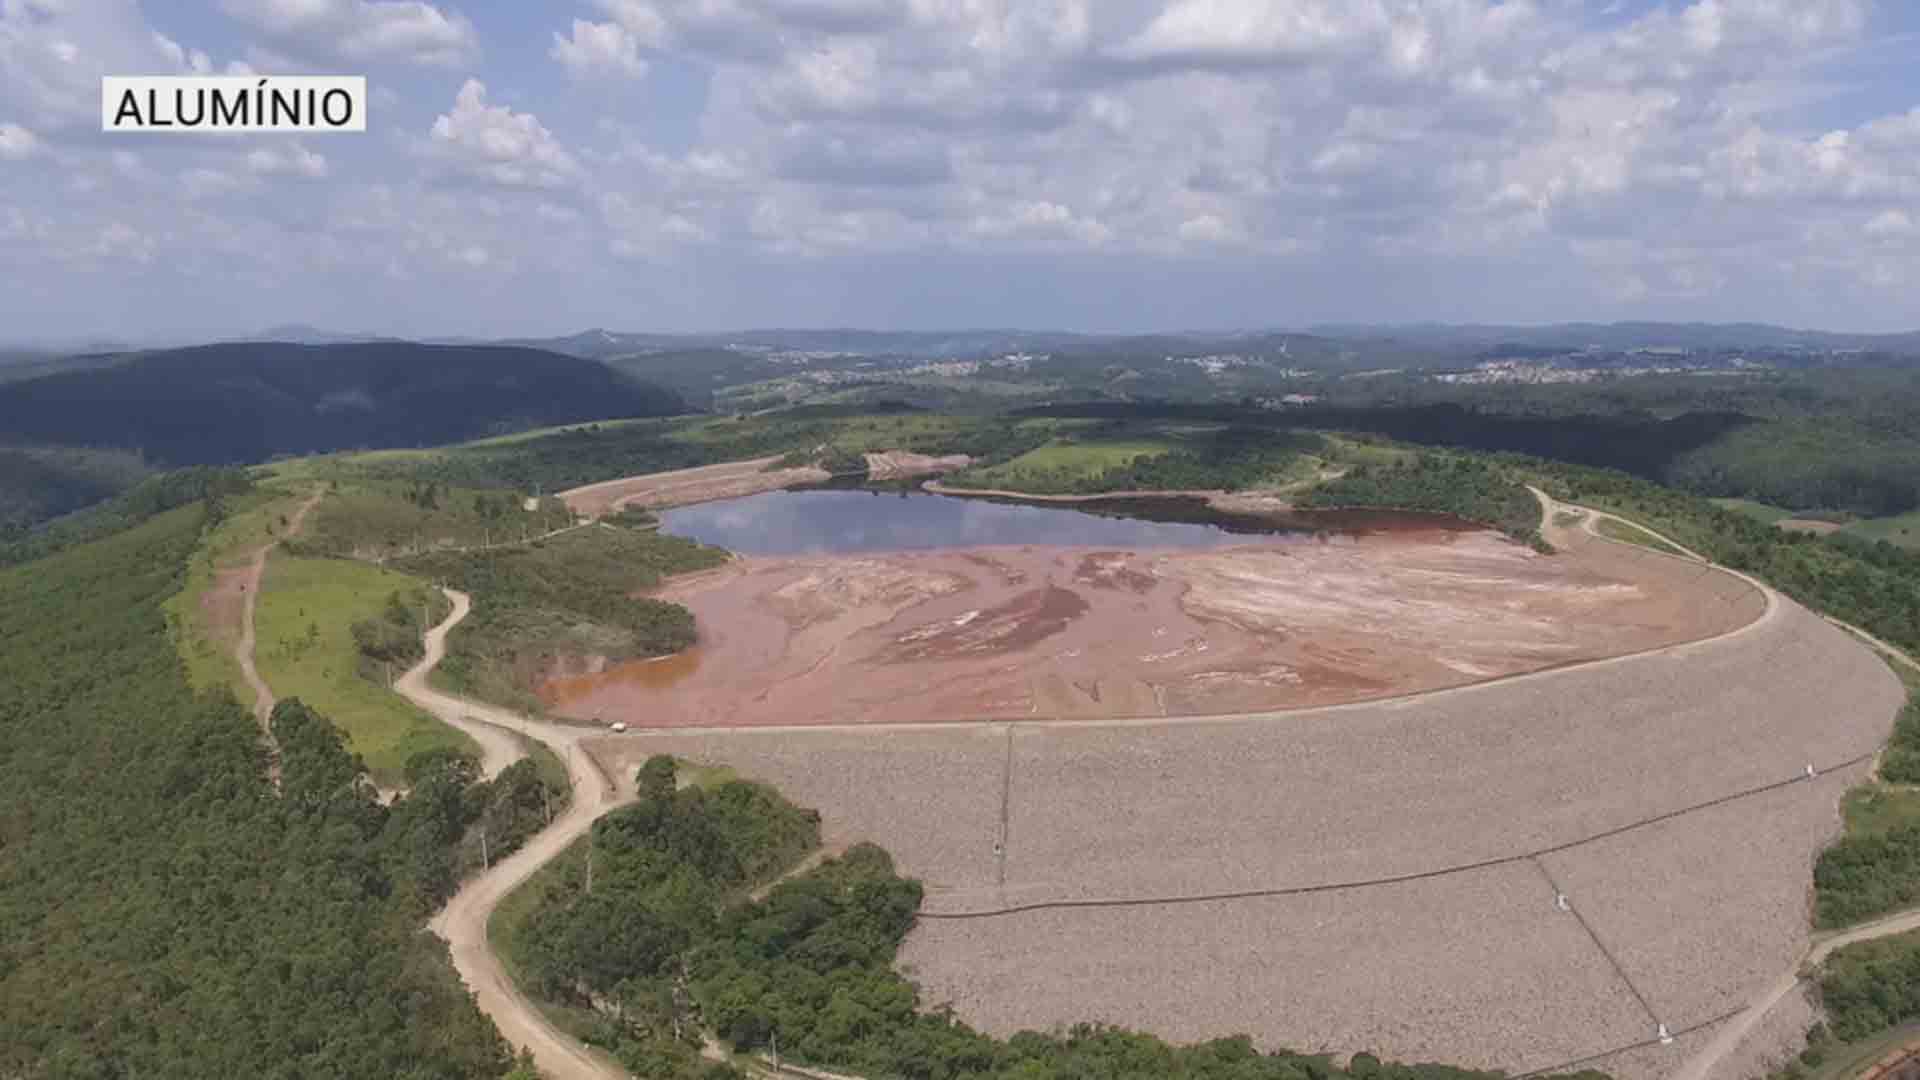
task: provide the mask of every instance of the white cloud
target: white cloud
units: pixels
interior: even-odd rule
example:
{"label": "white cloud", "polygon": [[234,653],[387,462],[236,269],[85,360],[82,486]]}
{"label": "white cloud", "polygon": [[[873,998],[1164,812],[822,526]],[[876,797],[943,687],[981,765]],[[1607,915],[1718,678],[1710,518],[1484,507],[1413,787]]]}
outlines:
{"label": "white cloud", "polygon": [[1224,245],[1240,242],[1243,238],[1239,230],[1219,216],[1211,214],[1203,214],[1183,221],[1178,228],[1177,232],[1180,239],[1196,246]]}
{"label": "white cloud", "polygon": [[225,11],[269,37],[279,46],[299,54],[314,53],[353,60],[395,60],[447,67],[472,61],[480,53],[477,31],[465,17],[421,0],[223,0]]}
{"label": "white cloud", "polygon": [[577,162],[533,113],[516,113],[506,106],[487,105],[485,84],[471,78],[460,87],[453,110],[436,118],[431,130],[430,145],[434,153],[460,171],[496,186],[515,188],[560,188],[576,182],[581,170]]}
{"label": "white cloud", "polygon": [[1178,0],[1113,52],[1119,59],[1196,65],[1239,64],[1258,62],[1301,62],[1325,58],[1360,47],[1390,29],[1388,14],[1377,0],[1299,0],[1281,5],[1254,0]]}
{"label": "white cloud", "polygon": [[310,178],[325,178],[330,169],[326,157],[297,143],[290,143],[280,148],[261,147],[250,151],[246,158],[248,168],[254,173],[264,175],[286,174]]}
{"label": "white cloud", "polygon": [[1004,208],[997,208],[976,216],[969,225],[969,232],[978,237],[1035,239],[1047,247],[1061,241],[1092,247],[1104,246],[1113,236],[1112,230],[1105,224],[1059,203],[1045,200],[1023,201]]}
{"label": "white cloud", "polygon": [[1904,210],[1891,209],[1879,213],[1866,223],[1864,230],[1868,235],[1878,238],[1897,238],[1911,236],[1916,233],[1916,226],[1911,216]]}
{"label": "white cloud", "polygon": [[204,52],[196,49],[190,50],[162,33],[155,31],[153,37],[156,46],[172,63],[175,67],[197,74],[206,74],[211,71],[212,63],[208,55]]}
{"label": "white cloud", "polygon": [[0,160],[23,160],[33,155],[38,151],[40,142],[33,132],[19,125],[8,123],[0,123]]}
{"label": "white cloud", "polygon": [[49,140],[57,140],[65,130],[98,125],[99,78],[112,73],[189,71],[192,53],[149,28],[134,0],[88,0],[84,3],[8,0],[0,5],[0,106]]}
{"label": "white cloud", "polygon": [[[762,295],[730,283],[755,271],[825,292],[840,274],[782,274],[781,259],[843,259],[848,280],[893,257],[916,272],[861,280],[883,290],[992,263],[1099,266],[1115,280],[1164,272],[1159,260],[1204,255],[1184,270],[1242,265],[1301,318],[1408,300],[1407,316],[1787,316],[1779,297],[1803,305],[1796,318],[1896,317],[1883,294],[1868,308],[1856,296],[1920,279],[1920,112],[1877,117],[1861,103],[1911,95],[1888,71],[1906,43],[1886,36],[1868,64],[1855,51],[1879,29],[1868,0],[1661,0],[1600,14],[1597,0],[576,0],[536,46],[574,77],[636,78],[669,65],[700,93],[610,97],[596,114],[562,126],[544,82],[481,66],[481,40],[455,0],[222,0],[248,35],[231,47],[262,70],[361,69],[377,60],[457,64],[474,75],[418,139],[103,142],[97,130],[98,75],[107,70],[222,70],[222,62],[149,26],[168,6],[131,0],[0,0],[0,158],[31,152],[63,163],[61,184],[0,168],[0,204],[46,226],[2,247],[92,252],[113,224],[133,231],[118,248],[161,253],[170,267],[216,251],[288,275],[309,264],[357,281],[407,281],[429,300],[439,275],[500,282],[533,267],[594,266],[611,281],[650,281],[708,322],[736,321],[701,294]],[[1228,311],[1218,291],[1173,285],[1166,312],[1197,321],[1270,318],[1267,298]],[[1033,290],[942,288],[956,296],[1032,294],[1029,318],[1074,288],[1071,270],[1054,269]],[[417,107],[417,86],[383,79],[375,100],[396,118]],[[327,229],[295,222],[277,193],[299,187],[302,207],[326,204]],[[728,289],[699,289],[686,267],[704,259]],[[928,322],[944,317],[901,295],[886,309]]]}
{"label": "white cloud", "polygon": [[242,180],[222,170],[208,167],[196,167],[181,172],[180,177],[184,197],[190,201],[219,198],[240,189],[243,185]]}
{"label": "white cloud", "polygon": [[640,57],[638,41],[629,29],[616,22],[599,23],[574,18],[569,37],[555,32],[549,55],[576,78],[603,76],[638,78],[646,73],[648,64]]}

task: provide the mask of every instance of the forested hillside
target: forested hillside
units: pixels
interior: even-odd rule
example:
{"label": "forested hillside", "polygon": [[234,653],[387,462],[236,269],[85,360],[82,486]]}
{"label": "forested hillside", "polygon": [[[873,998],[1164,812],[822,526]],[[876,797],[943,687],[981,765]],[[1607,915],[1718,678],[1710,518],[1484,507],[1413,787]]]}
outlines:
{"label": "forested hillside", "polygon": [[0,527],[0,568],[37,558],[126,529],[164,511],[206,500],[206,509],[217,515],[225,511],[225,498],[248,491],[253,483],[244,470],[198,467],[151,476],[116,496],[68,515],[44,527],[32,530]]}
{"label": "forested hillside", "polygon": [[1316,389],[1323,401],[1307,415],[1344,411],[1381,414],[1393,427],[1372,428],[1414,441],[1529,453],[1587,465],[1615,468],[1705,495],[1749,498],[1798,510],[1836,510],[1866,516],[1891,515],[1920,508],[1920,372],[1908,364],[1876,365],[1863,361],[1855,366],[1801,370],[1757,370],[1707,377],[1679,374],[1589,382],[1475,385],[1438,383],[1416,375],[1334,383]]}
{"label": "forested hillside", "polygon": [[597,362],[522,348],[438,346],[387,342],[345,345],[227,344],[146,353],[112,367],[0,385],[0,438],[19,443],[121,447],[169,465],[243,463],[337,449],[437,445],[533,427],[609,417],[664,415],[681,410],[680,399],[669,391],[622,376]]}
{"label": "forested hillside", "polygon": [[499,1078],[511,1065],[502,1042],[457,981],[440,943],[419,929],[460,868],[457,842],[475,812],[532,823],[524,792],[469,788],[458,761],[422,761],[414,779],[416,794],[391,809],[376,804],[330,724],[297,705],[284,704],[274,719],[283,741],[284,799],[273,794],[253,717],[230,698],[191,694],[160,604],[178,588],[209,511],[205,500],[162,513],[139,526],[0,573],[0,892],[0,1075],[49,1078],[384,1077],[431,1080]]}
{"label": "forested hillside", "polygon": [[136,484],[152,471],[140,456],[124,451],[55,447],[0,448],[0,537],[108,498]]}

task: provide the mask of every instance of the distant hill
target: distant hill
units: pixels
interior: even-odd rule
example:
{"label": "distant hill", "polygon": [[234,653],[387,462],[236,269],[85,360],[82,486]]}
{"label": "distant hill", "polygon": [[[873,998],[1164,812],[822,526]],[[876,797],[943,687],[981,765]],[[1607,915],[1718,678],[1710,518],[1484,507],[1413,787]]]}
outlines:
{"label": "distant hill", "polygon": [[106,447],[132,449],[161,465],[228,464],[340,449],[437,445],[526,428],[613,417],[665,415],[684,409],[674,392],[622,375],[597,362],[527,348],[429,345],[384,342],[363,344],[229,343],[135,354],[103,369],[58,374],[0,385],[0,443]]}
{"label": "distant hill", "polygon": [[388,342],[397,342],[403,339],[371,334],[343,333],[304,324],[284,324],[232,340],[239,342],[274,342],[313,345],[354,344]]}
{"label": "distant hill", "polygon": [[1507,344],[1578,349],[1590,346],[1622,350],[1643,347],[1665,347],[1695,349],[1766,349],[1867,350],[1898,354],[1920,353],[1920,331],[1884,334],[1844,333],[1795,329],[1756,323],[1693,323],[1621,322],[1531,325],[1415,324],[1341,324],[1312,327],[1309,332],[1342,340],[1390,340],[1439,348]]}

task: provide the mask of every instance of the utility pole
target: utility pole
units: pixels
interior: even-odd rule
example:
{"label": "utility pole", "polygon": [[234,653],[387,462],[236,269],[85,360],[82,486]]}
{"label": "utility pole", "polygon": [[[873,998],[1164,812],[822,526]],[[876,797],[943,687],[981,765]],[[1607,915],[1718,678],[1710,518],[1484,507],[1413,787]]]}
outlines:
{"label": "utility pole", "polygon": [[592,892],[593,872],[593,851],[590,845],[587,854],[585,892],[590,896]]}
{"label": "utility pole", "polygon": [[780,1071],[777,1029],[771,1033],[773,1068],[776,1076]]}
{"label": "utility pole", "polygon": [[487,835],[485,827],[483,825],[480,830],[480,835],[483,858],[483,869],[490,869],[490,859],[488,854]]}

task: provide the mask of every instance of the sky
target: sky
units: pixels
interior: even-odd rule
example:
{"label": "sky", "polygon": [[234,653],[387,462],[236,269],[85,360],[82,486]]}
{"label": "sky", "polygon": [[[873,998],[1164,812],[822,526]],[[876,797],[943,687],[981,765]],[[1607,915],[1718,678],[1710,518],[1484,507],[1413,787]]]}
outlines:
{"label": "sky", "polygon": [[[399,335],[540,335],[594,328],[667,331],[846,326],[888,329],[1011,327],[1114,331],[1299,327],[1321,322],[1760,321],[1843,331],[1920,328],[1920,3],[1901,0],[285,0],[0,0],[0,341],[235,335],[287,322]],[[197,73],[366,75],[371,97],[366,134],[168,135],[99,131],[100,76]]]}

